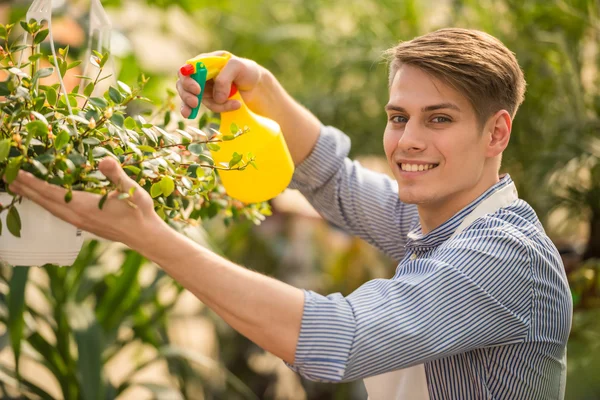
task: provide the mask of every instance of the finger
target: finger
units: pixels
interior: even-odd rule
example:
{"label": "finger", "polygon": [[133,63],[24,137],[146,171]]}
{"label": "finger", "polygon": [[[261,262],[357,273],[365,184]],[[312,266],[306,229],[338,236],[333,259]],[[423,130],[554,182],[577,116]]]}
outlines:
{"label": "finger", "polygon": [[33,175],[24,171],[19,171],[17,178],[11,186],[17,188],[21,187],[26,188],[28,193],[34,193],[56,203],[65,203],[64,199],[67,191],[63,188],[49,183],[37,178]]}
{"label": "finger", "polygon": [[190,93],[197,96],[200,92],[200,86],[195,80],[190,77],[186,76],[182,76],[178,81],[176,86],[180,94],[181,95],[185,93]]}
{"label": "finger", "polygon": [[220,113],[232,111],[239,109],[241,105],[240,101],[236,100],[229,100],[223,104],[219,104],[212,100],[205,99],[207,100],[203,100],[203,104],[212,111],[216,113]]}
{"label": "finger", "polygon": [[184,118],[188,118],[191,113],[191,111],[192,109],[188,106],[184,104],[184,105],[181,106],[180,110],[181,114]]}
{"label": "finger", "polygon": [[213,97],[214,101],[220,104],[225,103],[228,99],[232,84],[235,79],[241,72],[243,68],[242,62],[235,58],[231,58],[226,64],[214,80]]}
{"label": "finger", "polygon": [[190,94],[189,93],[182,96],[182,100],[184,104],[191,108],[196,108],[198,105],[199,104],[197,96]]}
{"label": "finger", "polygon": [[133,187],[137,189],[139,187],[135,181],[129,177],[118,162],[114,159],[110,157],[106,157],[100,162],[99,167],[100,172],[109,180],[115,185],[120,192],[127,192]]}
{"label": "finger", "polygon": [[57,188],[62,190],[63,194],[60,202],[54,201],[50,196],[46,196],[45,193],[38,191],[30,186],[15,181],[10,186],[13,192],[32,201],[48,211],[61,220],[85,230],[86,227],[83,226],[83,220],[80,218],[75,205],[64,202],[64,194],[66,194],[66,190],[58,187]]}

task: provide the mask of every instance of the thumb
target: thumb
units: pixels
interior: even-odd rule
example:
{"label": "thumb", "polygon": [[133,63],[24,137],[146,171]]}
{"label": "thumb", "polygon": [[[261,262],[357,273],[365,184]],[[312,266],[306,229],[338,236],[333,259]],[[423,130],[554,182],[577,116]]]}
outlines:
{"label": "thumb", "polygon": [[129,191],[131,187],[135,187],[137,186],[136,182],[129,177],[121,167],[119,163],[114,159],[110,157],[106,157],[100,162],[99,167],[100,172],[105,176],[117,187],[119,191],[124,192]]}

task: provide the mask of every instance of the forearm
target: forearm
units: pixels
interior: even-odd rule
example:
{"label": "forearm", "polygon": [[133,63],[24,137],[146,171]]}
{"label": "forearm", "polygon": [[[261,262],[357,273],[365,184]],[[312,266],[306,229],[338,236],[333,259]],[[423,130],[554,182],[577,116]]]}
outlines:
{"label": "forearm", "polygon": [[249,103],[250,108],[259,114],[274,120],[280,125],[283,134],[295,165],[300,164],[311,152],[319,136],[321,126],[321,122],[308,110],[293,99],[285,90],[273,75],[268,70],[264,69],[261,76],[257,95]]}
{"label": "forearm", "polygon": [[176,232],[164,224],[156,224],[152,229],[152,240],[132,246],[143,255],[158,264],[161,268],[225,320],[229,325],[261,347],[288,362],[293,363],[302,319],[304,296],[302,291],[284,283],[241,267],[217,255]]}

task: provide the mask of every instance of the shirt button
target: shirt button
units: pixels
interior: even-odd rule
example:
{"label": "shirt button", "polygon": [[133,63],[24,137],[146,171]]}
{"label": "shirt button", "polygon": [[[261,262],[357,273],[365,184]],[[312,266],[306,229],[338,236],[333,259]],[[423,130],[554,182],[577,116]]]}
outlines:
{"label": "shirt button", "polygon": [[417,255],[416,253],[412,253],[410,257],[410,260],[414,260],[417,259]]}

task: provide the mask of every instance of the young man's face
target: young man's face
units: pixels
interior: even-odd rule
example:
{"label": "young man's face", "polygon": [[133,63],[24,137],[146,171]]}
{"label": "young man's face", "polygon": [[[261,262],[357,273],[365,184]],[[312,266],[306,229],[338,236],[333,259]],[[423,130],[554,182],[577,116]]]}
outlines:
{"label": "young man's face", "polygon": [[391,86],[389,103],[386,107],[388,121],[383,139],[386,156],[399,186],[399,197],[402,202],[417,204],[424,208],[446,207],[450,205],[457,205],[459,210],[481,193],[482,180],[490,175],[484,171],[489,135],[483,135],[474,110],[469,101],[461,94],[441,81],[413,66],[405,65],[396,74]]}

